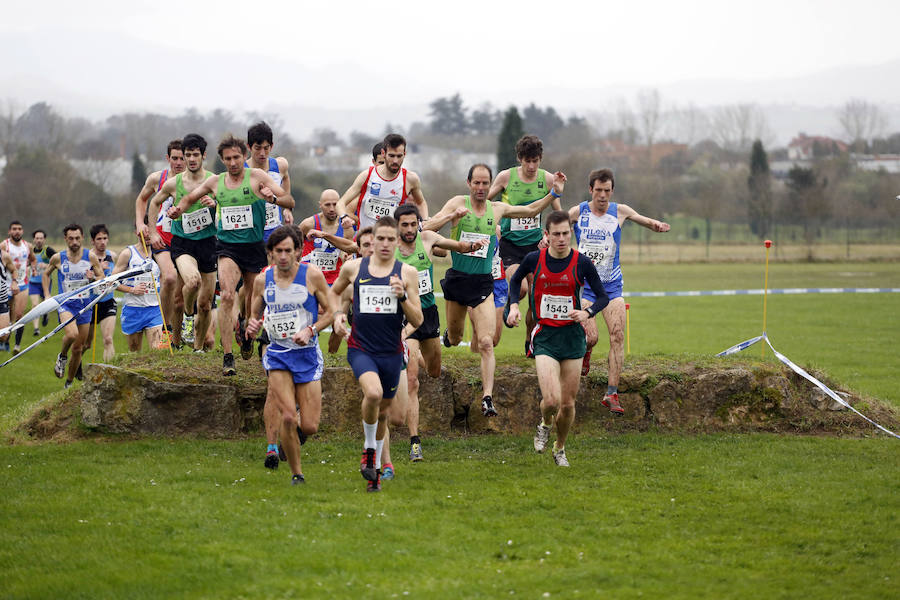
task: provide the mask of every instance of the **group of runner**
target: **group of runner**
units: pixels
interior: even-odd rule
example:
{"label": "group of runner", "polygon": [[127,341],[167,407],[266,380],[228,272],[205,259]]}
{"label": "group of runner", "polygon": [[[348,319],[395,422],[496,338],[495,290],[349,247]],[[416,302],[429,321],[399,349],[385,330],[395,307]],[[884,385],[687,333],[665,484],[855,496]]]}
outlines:
{"label": "group of runner", "polygon": [[[224,353],[223,375],[235,375],[232,346],[236,339],[246,360],[251,357],[256,336],[268,381],[265,415],[267,444],[265,466],[276,469],[281,458],[290,464],[293,485],[304,481],[299,448],[318,429],[321,412],[321,380],[324,363],[317,336],[330,326],[329,352],[336,352],[342,339],[347,338],[347,359],[361,388],[364,443],[360,469],[370,491],[381,490],[381,481],[395,476],[390,458],[388,423],[408,425],[411,461],[424,459],[418,428],[419,372],[440,376],[442,343],[449,348],[461,342],[467,316],[473,325],[472,349],[481,355],[482,415],[492,418],[499,413],[493,397],[496,346],[503,328],[521,324],[520,299],[527,297],[525,353],[534,358],[543,400],[533,448],[543,453],[556,423],[552,455],[556,465],[569,466],[564,444],[574,419],[574,400],[599,334],[593,317],[602,313],[610,336],[609,385],[601,403],[621,415],[617,386],[624,356],[624,305],[619,254],[621,227],[627,219],[660,233],[670,227],[613,201],[614,173],[604,168],[589,174],[590,199],[563,212],[561,199],[568,180],[564,173],[541,170],[543,147],[537,136],[524,136],[515,146],[519,164],[496,175],[484,163],[471,166],[467,177],[468,193],[453,197],[430,218],[419,175],[403,167],[407,140],[392,133],[373,149],[373,165],[361,172],[342,196],[334,189],[321,192],[319,212],[294,225],[287,160],[272,157],[273,131],[263,122],[249,128],[247,143],[228,134],[216,150],[227,172],[216,175],[204,170],[207,142],[195,133],[168,145],[169,168],[150,175],[136,201],[137,242],[116,256],[105,254],[105,231],[91,232],[98,255],[81,248],[80,227],[65,228],[67,251],[50,255],[43,276],[45,296],[51,270],[60,269],[60,289],[75,289],[84,282],[129,268],[153,256],[154,272],[118,287],[142,309],[131,327],[158,333],[164,321],[171,326],[171,341],[178,345],[191,329],[195,353],[209,348],[214,294],[218,280],[220,296],[217,318]],[[78,324],[67,330],[56,371],[59,376],[71,347],[68,384],[75,375],[87,332]],[[447,309],[443,335],[435,297],[432,256],[450,252],[452,264],[440,282]],[[18,269],[16,249],[22,233],[11,226],[0,269]],[[450,237],[436,233],[450,223]],[[36,247],[26,259],[36,263]]]}

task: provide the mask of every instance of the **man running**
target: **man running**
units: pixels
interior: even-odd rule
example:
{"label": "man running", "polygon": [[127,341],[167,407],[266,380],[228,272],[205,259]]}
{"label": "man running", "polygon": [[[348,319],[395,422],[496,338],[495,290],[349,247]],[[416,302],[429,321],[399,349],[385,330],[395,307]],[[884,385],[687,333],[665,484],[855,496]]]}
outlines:
{"label": "man running", "polygon": [[[552,423],[556,421],[557,437],[552,450],[553,459],[558,466],[569,467],[565,451],[565,443],[575,416],[575,399],[580,384],[579,371],[586,348],[584,324],[608,304],[601,281],[591,261],[585,256],[570,248],[571,228],[568,214],[563,211],[552,211],[546,219],[545,232],[550,246],[526,255],[510,283],[507,324],[516,327],[520,320],[518,301],[522,282],[528,274],[533,274],[532,304],[535,308],[537,324],[530,339],[542,395],[541,407],[542,419],[534,439],[534,448],[539,453],[543,452],[549,439]],[[582,310],[580,298],[582,289],[587,281],[597,300],[589,307]]]}
{"label": "man running", "polygon": [[[294,226],[281,226],[271,232],[267,245],[274,262],[273,267],[266,270],[264,276],[256,278],[252,292],[252,306],[246,334],[254,338],[263,326],[267,329],[270,342],[262,361],[268,377],[268,398],[272,398],[278,406],[281,418],[280,429],[281,439],[292,473],[292,485],[304,483],[300,458],[300,441],[296,431],[298,427],[305,437],[317,432],[321,413],[321,378],[325,362],[318,344],[318,333],[332,322],[332,311],[328,304],[328,286],[322,272],[313,265],[298,263],[296,254],[302,242]],[[278,444],[268,443],[266,466],[272,468],[278,465]],[[279,426],[266,420],[267,439],[274,439],[269,434],[270,428]],[[325,309],[320,316],[319,305]]]}
{"label": "man running", "polygon": [[[140,352],[145,333],[150,350],[158,349],[162,330],[162,318],[157,295],[160,283],[160,269],[155,260],[152,265],[152,271],[123,281],[116,289],[124,293],[121,320],[121,329],[128,339],[129,352]],[[136,244],[130,245],[119,253],[113,273],[115,274],[139,267],[152,258],[143,254],[142,245],[139,239]]]}
{"label": "man running", "polygon": [[[11,319],[14,323],[23,316],[25,312],[29,286],[28,279],[29,268],[33,268],[36,263],[36,259],[30,244],[23,239],[24,229],[21,222],[13,219],[9,226],[7,239],[0,242],[0,250],[6,251],[10,256],[14,265],[13,277],[17,292],[11,299],[10,314]],[[15,333],[15,343],[12,353],[16,356],[20,351],[20,346],[25,328],[19,328]]]}
{"label": "man running", "polygon": [[[50,258],[56,251],[51,247],[45,245],[46,239],[46,234],[43,229],[38,229],[33,232],[32,248],[36,258],[36,262],[31,269],[29,280],[29,296],[32,308],[36,306],[45,299],[43,295],[43,290],[41,282],[42,274],[46,269]],[[34,319],[33,324],[35,337],[40,335],[39,325],[42,323],[45,327],[47,323],[47,314],[40,319]]]}
{"label": "man running", "polygon": [[[218,205],[218,226],[216,236],[217,269],[221,291],[221,306],[218,311],[218,322],[223,350],[223,375],[232,377],[236,373],[232,351],[235,325],[233,319],[238,281],[251,290],[257,276],[268,263],[263,237],[266,203],[272,203],[282,207],[293,208],[295,201],[264,170],[244,167],[247,150],[246,142],[229,134],[221,141],[217,150],[227,172],[212,176],[185,196],[169,210],[170,218],[176,219],[205,195],[214,196]],[[252,356],[252,339],[243,336],[244,328],[240,327],[241,356],[246,360]],[[242,306],[241,314],[249,315],[249,307]]]}
{"label": "man running", "polygon": [[399,226],[400,242],[396,254],[396,259],[415,268],[418,278],[418,290],[424,322],[417,328],[407,325],[405,331],[409,352],[409,360],[407,368],[408,392],[409,400],[405,417],[410,435],[410,459],[415,462],[424,460],[418,428],[419,418],[419,356],[423,359],[427,373],[432,377],[439,377],[441,372],[440,321],[433,291],[433,264],[429,256],[434,246],[457,252],[470,251],[471,243],[448,239],[430,230],[419,231],[421,218],[416,207],[410,203],[397,208],[393,215]]}
{"label": "man running", "polygon": [[[610,303],[601,311],[608,329],[610,345],[608,360],[608,388],[601,403],[615,414],[625,414],[618,398],[618,384],[624,361],[625,304],[622,295],[622,273],[619,262],[619,248],[621,237],[621,227],[627,219],[656,232],[668,232],[670,224],[643,216],[627,205],[610,202],[614,188],[614,175],[610,169],[598,169],[589,174],[590,201],[584,201],[568,210],[569,219],[573,223],[579,251],[594,263]],[[595,320],[589,319],[585,325],[587,349],[582,366],[582,375],[587,375],[590,367],[590,354],[598,339],[598,332]],[[586,308],[597,300],[593,292],[585,287],[582,300]]]}
{"label": "man running", "polygon": [[[203,352],[206,336],[209,325],[216,279],[216,248],[215,201],[205,195],[188,207],[183,215],[171,220],[171,254],[176,264],[183,286],[182,291],[185,320],[195,352]],[[173,198],[176,205],[182,198],[215,174],[203,168],[207,143],[199,134],[190,133],[182,139],[182,148],[187,166],[187,170],[166,181],[150,202],[149,215],[157,217],[168,198]],[[150,234],[153,245],[158,244],[159,233],[154,231]]]}
{"label": "man running", "polygon": [[[161,283],[160,298],[167,327],[178,334],[177,340],[180,344],[181,312],[182,298],[176,268],[170,253],[171,233],[171,221],[166,212],[171,205],[172,200],[170,196],[163,204],[163,209],[159,213],[155,226],[160,240],[150,248],[154,259],[161,269]],[[167,149],[168,168],[150,174],[135,201],[135,230],[142,235],[143,242],[151,246],[150,229],[147,224],[148,200],[171,178],[185,170],[186,165],[180,139],[169,142]]]}
{"label": "man running", "polygon": [[[18,288],[14,283],[13,274],[15,270],[15,266],[10,255],[4,250],[0,250],[0,329],[6,328],[10,323],[10,302],[12,298],[19,293]],[[0,350],[5,351],[9,351],[9,343],[8,345],[9,333],[0,337]]]}
{"label": "man running", "polygon": [[[93,308],[93,316],[84,348],[85,351],[91,347],[93,340],[95,323],[100,326],[100,330],[103,343],[103,361],[109,361],[115,356],[115,349],[113,335],[117,312],[117,306],[113,291],[109,290]],[[108,249],[109,233],[105,224],[95,224],[89,231],[92,241],[91,254],[99,261],[105,277],[112,274],[116,261],[116,256]],[[83,378],[80,366],[76,375],[79,379]]]}
{"label": "man running", "polygon": [[[89,284],[92,280],[104,278],[103,271],[97,258],[90,253],[89,249],[83,247],[83,230],[81,226],[73,223],[64,227],[63,232],[67,249],[57,253],[52,257],[42,278],[42,284],[45,297],[50,297],[49,289],[50,277],[54,270],[58,270],[58,288],[61,293],[74,291]],[[65,326],[61,349],[54,367],[54,373],[58,379],[63,377],[68,361],[68,372],[65,384],[66,389],[70,386],[81,365],[82,354],[87,336],[92,315],[91,311],[80,312],[90,303],[90,292],[80,292],[68,298],[58,309],[60,319],[64,322],[75,316],[75,320]],[[71,362],[68,359],[68,352],[71,348],[72,352]]]}
{"label": "man running", "polygon": [[425,222],[424,228],[436,231],[449,221],[453,222],[451,238],[470,245],[468,253],[452,252],[452,265],[441,282],[446,303],[447,323],[443,341],[445,346],[456,346],[461,340],[468,307],[472,307],[471,316],[474,330],[478,332],[477,342],[481,356],[482,398],[481,406],[483,415],[490,418],[497,415],[492,399],[495,363],[493,344],[496,316],[493,297],[492,255],[497,244],[496,223],[503,218],[534,218],[553,200],[561,198],[566,179],[564,174],[556,172],[552,187],[544,197],[530,204],[516,205],[488,201],[487,196],[491,185],[492,173],[487,165],[478,164],[471,166],[467,179],[471,194],[452,197],[433,218]]}
{"label": "man running", "polygon": [[342,218],[346,215],[354,215],[360,229],[374,225],[380,218],[391,215],[398,206],[410,201],[416,205],[424,219],[428,217],[428,208],[422,190],[419,176],[414,172],[408,170],[402,166],[406,153],[406,140],[402,135],[391,133],[383,139],[381,154],[384,158],[384,163],[375,164],[359,174],[350,187],[341,198],[338,205],[338,211]]}
{"label": "man running", "polygon": [[340,308],[341,294],[349,285],[353,285],[353,327],[349,337],[347,358],[364,394],[362,405],[363,427],[365,440],[361,473],[368,482],[367,491],[376,492],[381,490],[380,456],[386,429],[386,418],[399,384],[403,360],[402,334],[404,317],[416,329],[422,324],[423,318],[418,292],[417,274],[414,268],[395,259],[399,236],[395,219],[388,215],[378,220],[374,228],[375,251],[371,257],[352,260],[345,264],[329,293],[329,301],[334,311],[334,330],[337,335],[347,336],[346,315]]}
{"label": "man running", "polygon": [[[488,198],[492,199],[501,193],[501,200],[505,203],[513,205],[527,205],[543,197],[553,185],[553,174],[541,169],[543,147],[540,139],[533,135],[524,135],[516,144],[516,153],[519,166],[499,172],[488,194]],[[519,264],[526,254],[537,250],[542,237],[542,230],[540,214],[530,218],[501,218],[501,236],[499,246],[499,252],[508,278],[512,279]],[[529,336],[534,326],[532,311],[526,312],[526,322]],[[528,295],[528,286],[532,281],[528,279],[520,292],[519,298]],[[552,210],[561,210],[561,204],[558,198],[551,202]]]}
{"label": "man running", "polygon": [[[248,128],[247,139],[250,157],[245,166],[251,168],[257,168],[267,172],[272,179],[285,190],[287,195],[291,195],[291,185],[288,160],[283,157],[271,157],[271,153],[274,148],[274,138],[272,129],[267,123],[261,121]],[[293,216],[291,208],[283,208],[275,204],[266,204],[266,210],[264,232],[264,242],[268,240],[269,235],[278,227],[284,224],[293,225]]]}

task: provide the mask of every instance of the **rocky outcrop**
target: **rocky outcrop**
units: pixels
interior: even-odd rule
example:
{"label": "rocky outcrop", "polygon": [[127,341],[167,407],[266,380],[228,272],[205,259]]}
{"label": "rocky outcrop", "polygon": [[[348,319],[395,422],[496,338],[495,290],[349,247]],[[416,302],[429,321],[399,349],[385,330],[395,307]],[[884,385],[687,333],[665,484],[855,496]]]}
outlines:
{"label": "rocky outcrop", "polygon": [[[602,372],[583,379],[576,403],[576,431],[640,431],[653,429],[688,432],[753,431],[868,434],[875,431],[872,426],[835,403],[787,369],[770,366],[736,365],[731,362],[712,367],[687,364],[641,365],[626,370],[620,383],[620,400],[627,414],[617,418],[600,404],[607,383]],[[80,413],[83,424],[100,432],[160,435],[191,435],[227,437],[262,433],[262,408],[265,398],[265,380],[261,374],[235,382],[211,376],[205,381],[193,377],[181,384],[173,373],[163,381],[124,368],[106,365],[90,365],[86,370],[87,379],[80,391]],[[480,381],[470,369],[445,369],[440,378],[431,379],[422,373],[420,393],[420,430],[426,435],[455,433],[529,433],[539,421],[540,392],[532,363],[524,366],[504,366],[497,369],[494,399],[501,415],[488,420],[480,412]],[[329,367],[324,374],[321,431],[358,431],[361,420],[359,387],[348,367]],[[889,427],[897,427],[898,411],[892,407],[844,392],[849,403],[864,405],[866,414]]]}

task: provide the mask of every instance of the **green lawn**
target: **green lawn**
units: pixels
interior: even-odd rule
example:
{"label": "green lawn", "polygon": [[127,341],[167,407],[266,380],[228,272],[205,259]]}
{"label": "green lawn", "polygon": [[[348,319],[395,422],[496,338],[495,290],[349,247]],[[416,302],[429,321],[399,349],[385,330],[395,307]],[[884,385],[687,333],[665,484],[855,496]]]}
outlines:
{"label": "green lawn", "polygon": [[[900,445],[875,431],[868,440],[752,435],[610,435],[595,431],[577,431],[567,446],[572,469],[557,469],[548,455],[534,455],[528,437],[488,436],[425,440],[426,462],[414,465],[395,458],[398,478],[377,495],[366,494],[357,466],[362,436],[317,436],[304,447],[305,487],[290,487],[287,469],[271,472],[262,467],[263,438],[229,441],[148,439],[14,444],[0,448],[0,597],[27,598],[473,597],[851,598],[898,597]],[[770,296],[767,328],[775,347],[802,365],[813,365],[856,390],[899,404],[897,354],[891,342],[900,336],[896,294]],[[762,297],[633,298],[630,332],[632,355],[708,356],[762,331]],[[626,290],[720,289],[761,287],[761,268],[750,265],[625,266]],[[63,387],[51,372],[59,337],[0,371],[0,430],[5,432],[46,395]],[[899,271],[890,264],[804,265],[773,266],[770,283],[774,287],[900,287]],[[521,354],[523,330],[506,330],[498,352],[501,360]],[[258,368],[258,363],[238,361],[238,370]],[[606,350],[602,343],[594,357],[601,364]],[[466,357],[466,347],[444,351]]]}

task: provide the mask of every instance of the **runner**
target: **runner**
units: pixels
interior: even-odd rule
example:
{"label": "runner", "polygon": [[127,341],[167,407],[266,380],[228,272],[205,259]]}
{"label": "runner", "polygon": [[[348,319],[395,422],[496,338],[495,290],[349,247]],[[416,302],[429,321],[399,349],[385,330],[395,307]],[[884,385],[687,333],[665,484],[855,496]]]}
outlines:
{"label": "runner", "polygon": [[[0,330],[10,325],[10,299],[19,293],[18,288],[14,283],[13,274],[15,267],[11,256],[4,250],[0,250]],[[9,343],[8,345],[9,333],[0,337],[0,350],[5,351],[9,351]]]}
{"label": "runner", "polygon": [[[171,221],[166,212],[171,205],[172,200],[170,196],[163,204],[163,209],[159,213],[155,226],[160,239],[151,249],[154,259],[160,267],[162,287],[159,294],[167,327],[173,332],[174,342],[180,344],[181,314],[183,303],[177,272],[170,252],[171,232]],[[135,201],[135,226],[137,231],[143,234],[143,241],[150,246],[150,229],[147,225],[148,202],[157,191],[171,178],[185,170],[186,166],[181,139],[170,141],[167,147],[167,156],[168,168],[150,174]]]}
{"label": "runner", "polygon": [[[539,384],[542,395],[541,407],[542,419],[534,439],[534,448],[539,453],[543,452],[549,439],[552,423],[556,421],[557,437],[552,450],[553,459],[558,466],[569,467],[565,451],[565,443],[575,416],[575,400],[580,382],[579,373],[581,360],[586,350],[584,324],[608,304],[600,279],[591,261],[585,256],[571,249],[571,228],[568,214],[563,211],[552,211],[546,219],[545,231],[550,247],[527,254],[511,281],[506,324],[517,327],[521,317],[518,305],[518,295],[522,282],[529,273],[534,276],[532,305],[536,307],[537,324],[530,340],[535,358]],[[580,295],[586,281],[598,300],[585,310],[581,308]]]}
{"label": "runner", "polygon": [[[182,290],[185,329],[184,334],[185,341],[192,343],[195,352],[203,352],[209,323],[216,278],[216,248],[215,201],[205,196],[188,207],[183,215],[171,220],[171,254],[177,266],[179,277],[184,284]],[[167,180],[150,202],[149,215],[157,216],[167,198],[174,198],[174,203],[179,203],[182,198],[215,174],[203,168],[207,143],[199,134],[190,133],[183,138],[182,147],[188,169]],[[151,232],[151,239],[154,245],[158,242],[158,232]]]}
{"label": "runner", "polygon": [[430,377],[439,377],[441,371],[440,318],[433,291],[433,264],[429,256],[434,246],[457,252],[465,252],[471,248],[471,243],[448,239],[430,230],[419,232],[420,216],[416,207],[410,203],[397,208],[393,214],[398,223],[400,235],[400,243],[396,253],[396,259],[415,267],[418,277],[418,290],[424,321],[417,329],[408,324],[404,331],[409,349],[409,360],[407,369],[408,389],[408,407],[405,416],[410,435],[410,459],[416,462],[424,459],[418,428],[419,420],[419,369],[420,357],[424,362],[426,371]]}
{"label": "runner", "polygon": [[[93,314],[84,350],[90,349],[93,342],[95,323],[99,324],[103,343],[103,361],[109,361],[115,356],[115,349],[113,335],[117,312],[117,306],[113,291],[111,289],[93,308]],[[92,241],[91,254],[99,261],[105,277],[111,275],[116,262],[115,254],[108,250],[109,232],[104,224],[98,224],[91,227],[89,231]],[[83,375],[80,367],[75,377],[82,379]]]}
{"label": "runner", "polygon": [[[45,299],[43,295],[43,289],[41,283],[42,274],[46,270],[49,259],[56,251],[52,248],[45,245],[46,238],[46,234],[42,229],[38,229],[33,232],[32,248],[37,260],[30,271],[29,284],[29,296],[32,307],[36,306]],[[40,332],[39,328],[39,324],[47,325],[48,319],[46,314],[40,319],[34,319],[33,324],[35,337],[39,336]]]}
{"label": "runner", "polygon": [[[83,248],[83,230],[81,226],[73,223],[64,227],[63,232],[67,249],[53,255],[42,277],[42,285],[45,297],[50,297],[49,289],[50,277],[54,270],[58,270],[58,288],[61,293],[75,290],[103,277],[103,271],[97,258],[93,256],[87,248]],[[77,315],[90,301],[90,292],[81,292],[71,297],[58,308],[61,321],[66,321],[74,316],[75,320],[65,326],[61,349],[54,367],[55,376],[62,379],[68,361],[68,372],[65,384],[66,389],[70,386],[81,364],[82,354],[92,316],[91,310]],[[71,348],[72,354],[71,361],[68,360],[68,352]]]}
{"label": "runner", "polygon": [[[499,172],[488,194],[488,198],[493,200],[499,193],[503,202],[512,205],[527,205],[543,197],[553,184],[553,174],[541,169],[543,146],[540,139],[533,135],[525,135],[516,144],[516,153],[519,166]],[[527,253],[537,250],[542,238],[542,230],[540,214],[532,218],[501,218],[501,234],[499,251],[507,276],[511,279],[514,275],[518,265]],[[526,314],[526,322],[528,329],[527,339],[534,327],[533,306]],[[528,290],[531,283],[530,277],[520,291],[520,297],[530,296]],[[554,199],[551,203],[552,210],[561,210],[560,199]]]}
{"label": "runner", "polygon": [[388,215],[381,218],[374,228],[375,250],[373,256],[354,260],[345,264],[329,293],[329,301],[334,311],[334,330],[338,335],[347,336],[346,315],[340,308],[340,295],[348,286],[353,285],[353,327],[349,337],[347,358],[364,394],[362,405],[363,427],[365,439],[361,473],[368,482],[367,491],[376,492],[381,490],[381,470],[377,468],[381,461],[381,453],[386,427],[386,418],[399,384],[403,359],[402,333],[404,317],[416,329],[423,321],[415,269],[395,259],[399,238],[396,221]]}
{"label": "runner", "polygon": [[487,418],[498,415],[492,399],[495,363],[493,347],[493,335],[496,325],[496,315],[493,299],[492,257],[497,244],[496,229],[497,221],[503,218],[534,218],[554,199],[560,199],[565,183],[565,176],[560,171],[554,175],[553,186],[542,199],[527,205],[513,205],[486,200],[493,173],[487,165],[477,164],[470,167],[467,179],[471,194],[456,196],[449,200],[435,217],[425,222],[424,228],[437,231],[448,221],[453,221],[452,238],[471,244],[471,249],[468,253],[452,252],[452,265],[441,282],[446,303],[447,325],[443,340],[445,346],[456,346],[461,340],[468,306],[472,308],[471,317],[474,330],[478,332],[477,342],[481,356],[482,400],[481,404],[482,412]]}
{"label": "runner", "polygon": [[[569,219],[573,223],[579,251],[591,259],[597,270],[610,303],[602,311],[609,333],[610,349],[608,360],[608,389],[601,403],[615,414],[625,414],[618,400],[618,384],[624,361],[625,304],[622,295],[622,274],[619,262],[619,249],[622,225],[628,219],[655,232],[667,232],[670,228],[669,224],[643,216],[628,206],[611,202],[614,188],[614,175],[610,169],[598,169],[589,174],[589,189],[592,200],[582,202],[568,210]],[[581,374],[586,376],[589,371],[591,350],[599,338],[596,322],[591,318],[585,325],[587,348],[583,361]],[[591,291],[585,288],[582,301],[588,307],[597,300]]]}
{"label": "runner", "polygon": [[[300,458],[300,442],[296,433],[298,428],[304,437],[314,434],[318,428],[321,412],[321,378],[325,362],[318,344],[318,333],[332,322],[332,313],[328,303],[328,286],[322,273],[316,266],[298,263],[296,255],[302,240],[293,226],[282,226],[272,231],[266,246],[273,256],[274,266],[256,279],[252,293],[252,307],[246,333],[253,338],[264,325],[271,341],[262,361],[268,377],[268,392],[279,408],[281,439],[293,474],[291,485],[304,483]],[[277,443],[271,442],[267,446],[266,467],[276,468],[279,462]],[[274,438],[268,434],[271,428],[278,428],[277,420],[266,421],[267,441]],[[325,308],[319,315],[319,305]]]}
{"label": "runner", "polygon": [[[287,195],[291,195],[291,185],[288,160],[283,157],[274,158],[270,156],[274,146],[272,129],[266,122],[260,121],[249,128],[247,134],[247,143],[251,157],[245,163],[245,167],[256,168],[266,171],[273,180],[284,189]],[[284,224],[290,225],[294,222],[291,208],[282,208],[275,204],[267,204],[266,209],[264,233],[264,241],[267,241],[273,230]]]}
{"label": "runner", "polygon": [[[180,199],[178,204],[169,209],[170,218],[176,219],[205,195],[215,196],[218,206],[218,222],[216,248],[218,277],[221,290],[221,306],[218,312],[218,322],[223,350],[223,375],[232,376],[236,374],[232,352],[235,326],[236,291],[239,281],[250,290],[257,276],[267,265],[265,246],[262,241],[265,221],[265,206],[268,201],[292,209],[294,200],[263,170],[244,167],[247,150],[246,142],[229,134],[221,140],[217,151],[228,172],[210,178]],[[244,327],[240,327],[241,356],[246,360],[252,356],[253,340],[243,335]],[[249,315],[249,307],[241,306],[241,314]]]}
{"label": "runner", "polygon": [[[406,141],[403,136],[391,133],[384,138],[380,155],[385,159],[382,164],[375,164],[359,174],[337,204],[340,216],[353,215],[359,229],[372,226],[382,217],[392,215],[395,209],[409,200],[417,206],[423,218],[428,218],[428,208],[422,191],[420,179],[417,174],[402,167],[406,153]],[[374,157],[373,162],[377,163],[378,159]]]}
{"label": "runner", "polygon": [[[148,345],[151,350],[158,349],[162,330],[162,320],[157,293],[160,285],[160,269],[157,263],[153,262],[152,273],[145,273],[136,277],[124,280],[116,289],[124,293],[121,321],[121,330],[127,337],[130,352],[141,352],[143,338],[146,333]],[[140,240],[135,244],[127,247],[119,253],[113,274],[139,267],[151,258],[143,255]]]}
{"label": "runner", "polygon": [[[502,336],[503,322],[503,314],[508,298],[508,294],[509,286],[506,277],[506,272],[499,254],[499,242],[493,255],[492,264],[492,269],[494,302],[496,319],[495,329],[493,333],[493,346],[496,348]],[[470,350],[474,353],[478,353],[479,349],[477,344],[470,344]],[[473,329],[472,339],[478,340],[478,333]],[[499,241],[501,235],[499,226],[497,226],[497,236]],[[469,307],[468,312],[471,320],[472,309]]]}
{"label": "runner", "polygon": [[[14,323],[24,315],[28,298],[28,272],[36,263],[36,258],[30,244],[23,240],[24,229],[20,221],[14,219],[10,224],[8,232],[9,237],[0,243],[0,250],[6,251],[10,256],[14,265],[13,278],[17,291],[11,299],[10,312],[10,317]],[[15,333],[15,345],[12,352],[16,356],[20,351],[20,346],[25,328],[19,328]]]}

